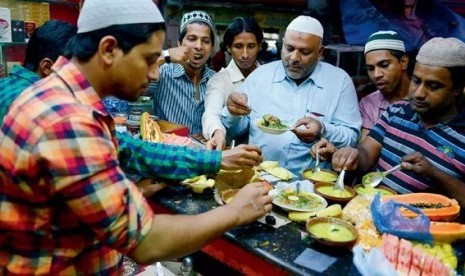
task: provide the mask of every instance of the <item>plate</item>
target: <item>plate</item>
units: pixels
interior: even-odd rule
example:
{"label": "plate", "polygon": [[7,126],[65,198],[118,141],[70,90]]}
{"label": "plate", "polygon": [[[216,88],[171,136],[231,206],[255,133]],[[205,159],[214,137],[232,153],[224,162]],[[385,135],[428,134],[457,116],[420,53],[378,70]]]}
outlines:
{"label": "plate", "polygon": [[255,120],[255,125],[262,131],[269,134],[277,135],[282,134],[291,129],[287,124],[283,123],[284,124],[288,127],[284,128],[280,128],[282,129],[267,127],[263,125],[263,118],[262,118]]}
{"label": "plate", "polygon": [[326,200],[322,197],[313,193],[310,193],[305,191],[301,191],[298,197],[298,200],[295,201],[288,198],[290,195],[295,197],[296,193],[295,189],[287,189],[289,188],[278,191],[273,197],[273,204],[281,208],[286,211],[311,212],[320,210],[326,208],[328,204]]}

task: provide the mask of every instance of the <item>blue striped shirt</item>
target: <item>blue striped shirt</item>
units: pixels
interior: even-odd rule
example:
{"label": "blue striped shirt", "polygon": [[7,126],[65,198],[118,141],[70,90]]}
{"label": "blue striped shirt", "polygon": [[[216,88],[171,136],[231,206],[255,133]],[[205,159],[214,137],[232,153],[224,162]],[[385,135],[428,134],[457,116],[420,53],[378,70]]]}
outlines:
{"label": "blue striped shirt", "polygon": [[40,79],[40,78],[37,74],[19,65],[13,67],[8,77],[0,80],[0,125],[2,125],[5,116],[9,108],[12,103],[21,93],[24,89],[31,85]]}
{"label": "blue striped shirt", "polygon": [[[400,163],[402,157],[407,154],[414,152],[419,152],[425,156],[432,164],[444,172],[457,178],[463,181],[465,180],[465,113],[463,111],[447,124],[441,123],[426,129],[419,116],[411,107],[409,103],[400,103],[391,105],[371,131],[369,135],[382,145],[378,163],[375,169],[382,171],[389,169]],[[439,190],[436,182],[426,177],[420,176],[411,171],[406,171],[402,170],[389,174],[382,182],[400,193],[421,192],[435,192]]]}
{"label": "blue striped shirt", "polygon": [[[216,72],[206,67],[203,71],[198,89],[187,75],[182,65],[174,63],[165,64],[160,67],[160,79],[149,86],[149,92],[153,93],[154,101],[154,114],[163,120],[179,124],[186,125],[189,129],[189,135],[202,133],[202,116],[204,112],[204,103],[207,86],[207,82],[211,76]],[[198,96],[196,99],[196,93]]]}

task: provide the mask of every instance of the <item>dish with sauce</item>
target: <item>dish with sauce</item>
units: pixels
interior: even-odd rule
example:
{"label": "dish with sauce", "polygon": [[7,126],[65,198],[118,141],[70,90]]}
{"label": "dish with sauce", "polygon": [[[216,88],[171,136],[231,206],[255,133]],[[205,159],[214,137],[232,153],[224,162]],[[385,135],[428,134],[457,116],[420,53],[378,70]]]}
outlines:
{"label": "dish with sauce", "polygon": [[347,222],[343,220],[335,218],[319,217],[311,219],[307,222],[306,228],[311,236],[315,241],[325,245],[340,247],[350,247],[354,245],[358,238],[358,231],[354,226]]}
{"label": "dish with sauce", "polygon": [[316,194],[311,193],[304,191],[300,191],[298,196],[295,189],[283,189],[278,192],[273,198],[273,204],[277,205],[286,211],[297,211],[306,212],[317,211],[323,209],[327,207],[327,201],[322,197]]}
{"label": "dish with sauce", "polygon": [[327,183],[331,182],[335,182],[337,178],[337,173],[330,171],[327,170],[315,171],[312,169],[308,169],[303,172],[303,177],[307,179],[311,180],[315,182],[327,182]]}

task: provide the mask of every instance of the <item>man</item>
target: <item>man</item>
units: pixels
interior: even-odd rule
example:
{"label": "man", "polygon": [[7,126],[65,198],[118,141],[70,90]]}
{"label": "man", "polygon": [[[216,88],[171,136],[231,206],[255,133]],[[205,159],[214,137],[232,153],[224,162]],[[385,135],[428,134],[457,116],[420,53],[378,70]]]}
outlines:
{"label": "man", "polygon": [[[282,61],[276,61],[261,66],[251,73],[244,83],[244,93],[231,93],[227,101],[227,108],[222,109],[222,121],[226,128],[229,135],[239,135],[249,129],[249,143],[261,147],[265,160],[276,160],[284,167],[299,175],[302,170],[314,165],[315,160],[310,158],[308,153],[311,146],[318,138],[324,137],[338,146],[353,145],[359,137],[361,121],[355,89],[351,79],[343,70],[321,61],[323,49],[322,42],[323,28],[319,21],[309,16],[299,16],[291,22],[287,28],[283,39],[282,56]],[[273,115],[296,128],[278,136],[264,133],[256,126],[256,120],[267,114]]]}
{"label": "man", "polygon": [[4,120],[0,133],[0,202],[2,209],[0,220],[0,272],[6,274],[36,274],[59,275],[119,274],[122,254],[126,254],[139,263],[152,263],[157,260],[176,257],[194,251],[232,227],[252,222],[271,210],[271,197],[267,196],[267,188],[259,182],[245,186],[229,204],[196,216],[154,215],[143,196],[127,178],[119,166],[113,120],[104,107],[101,98],[110,95],[132,101],[136,100],[158,76],[157,58],[161,55],[161,47],[165,37],[164,22],[156,5],[150,0],[86,0],[78,19],[78,32],[70,45],[71,61],[61,56],[55,63],[51,74],[24,91],[11,106]]}
{"label": "man", "polygon": [[[124,171],[142,176],[146,178],[160,178],[174,180],[181,180],[198,175],[218,172],[220,168],[227,169],[240,169],[246,167],[251,167],[261,162],[260,150],[251,146],[242,146],[233,150],[221,152],[200,150],[187,147],[174,146],[155,143],[150,143],[135,139],[129,135],[117,132],[119,158],[121,166]],[[0,80],[0,125],[3,124],[3,119],[11,104],[19,95],[22,91],[35,82],[51,74],[51,67],[58,57],[64,53],[68,41],[76,34],[77,28],[68,23],[55,20],[51,20],[38,28],[33,34],[26,48],[25,61],[25,66],[15,66],[7,78]],[[157,186],[153,185],[149,188],[154,190]]]}
{"label": "man", "polygon": [[391,105],[365,139],[359,143],[357,148],[346,147],[335,152],[332,159],[333,166],[337,170],[345,169],[350,170],[356,170],[362,174],[375,165],[377,170],[384,171],[393,167],[400,163],[402,170],[389,174],[382,182],[401,193],[428,191],[443,193],[456,199],[463,208],[465,206],[465,112],[462,107],[458,105],[463,97],[462,92],[465,86],[463,76],[465,72],[465,43],[455,38],[432,38],[421,47],[417,56],[408,95],[410,103],[398,103]]}
{"label": "man", "polygon": [[164,51],[164,58],[165,64],[160,67],[160,79],[153,83],[149,89],[153,93],[154,101],[154,112],[160,119],[188,126],[190,135],[202,133],[202,116],[204,112],[204,102],[208,80],[216,72],[206,66],[206,62],[210,57],[214,43],[214,24],[210,15],[202,11],[193,11],[185,14],[182,18],[180,28],[180,34],[178,42],[178,46],[183,49],[187,49],[187,54],[183,51],[174,52],[174,48]]}
{"label": "man", "polygon": [[370,36],[365,46],[365,60],[367,72],[371,80],[376,86],[378,90],[368,95],[361,100],[359,104],[362,120],[362,139],[367,135],[369,131],[378,120],[389,105],[395,102],[406,98],[410,81],[407,72],[407,68],[409,63],[409,59],[405,52],[405,48],[404,43],[396,32],[390,31],[379,31]]}

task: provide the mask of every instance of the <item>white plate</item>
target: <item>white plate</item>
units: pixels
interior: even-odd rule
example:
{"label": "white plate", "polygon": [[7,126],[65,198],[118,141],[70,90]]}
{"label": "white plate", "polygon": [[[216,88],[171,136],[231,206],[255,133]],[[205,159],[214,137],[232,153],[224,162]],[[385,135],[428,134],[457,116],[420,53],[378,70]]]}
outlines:
{"label": "white plate", "polygon": [[289,189],[284,189],[278,192],[277,192],[275,196],[273,196],[273,204],[274,204],[279,207],[288,212],[291,211],[308,212],[312,212],[320,210],[326,208],[328,204],[326,200],[322,197],[316,194],[303,191],[301,191],[299,196],[301,196],[305,195],[310,197],[318,202],[315,206],[311,206],[297,207],[293,206],[279,200],[279,195]]}
{"label": "white plate", "polygon": [[[255,125],[261,130],[266,133],[276,135],[282,134],[289,130],[291,130],[292,129],[288,126],[285,128],[279,129],[268,127],[262,125],[263,121],[263,118],[262,118],[255,120]],[[283,124],[287,125],[287,124],[283,122]]]}

